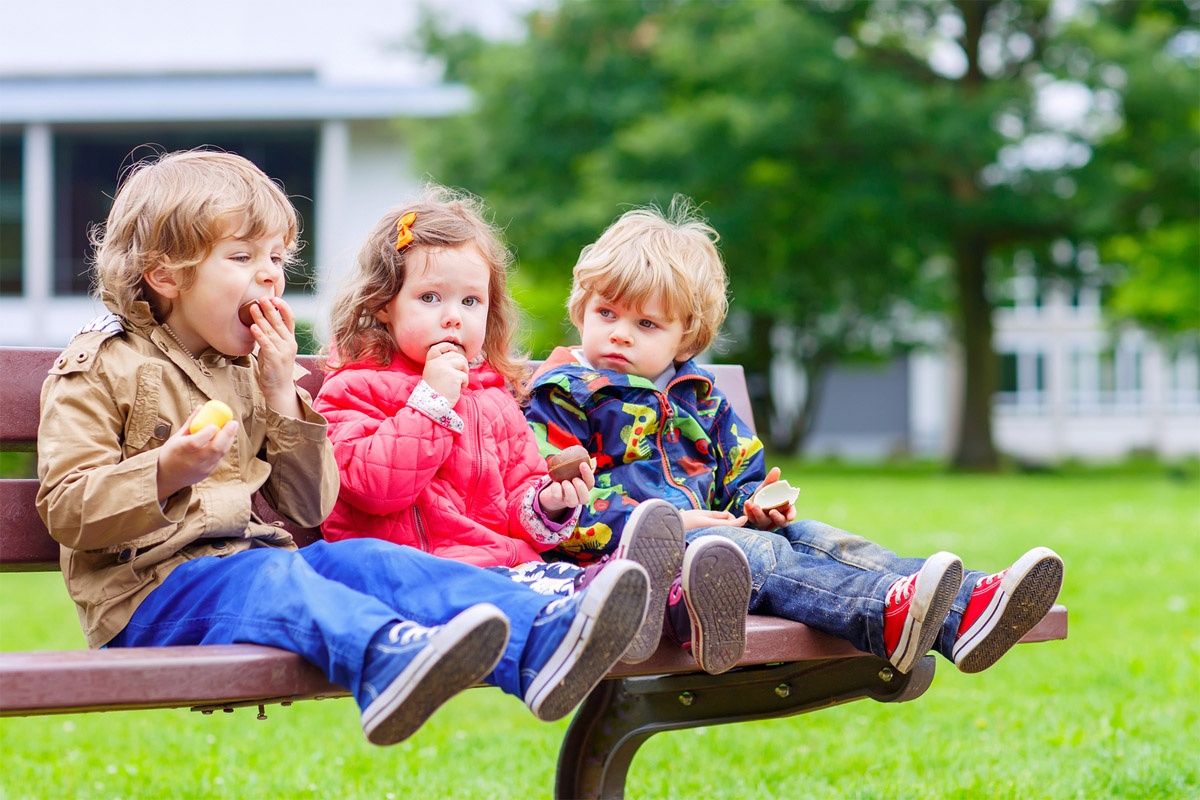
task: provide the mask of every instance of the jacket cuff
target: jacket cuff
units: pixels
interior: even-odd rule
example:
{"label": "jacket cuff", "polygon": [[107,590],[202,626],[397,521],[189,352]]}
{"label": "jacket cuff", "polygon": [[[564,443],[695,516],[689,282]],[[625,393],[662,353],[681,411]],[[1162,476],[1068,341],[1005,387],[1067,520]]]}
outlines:
{"label": "jacket cuff", "polygon": [[271,440],[282,446],[289,447],[300,444],[319,443],[327,437],[327,422],[323,416],[316,412],[302,394],[298,393],[297,398],[301,404],[302,418],[297,418],[280,414],[271,408],[269,404],[265,404],[268,436]]}
{"label": "jacket cuff", "polygon": [[408,406],[428,417],[436,423],[456,433],[462,433],[464,429],[463,421],[446,398],[438,393],[422,379],[414,389],[408,401]]}
{"label": "jacket cuff", "polygon": [[582,506],[576,506],[572,514],[564,522],[557,522],[549,518],[541,507],[539,498],[541,490],[550,484],[551,479],[547,476],[534,486],[527,490],[522,501],[521,516],[525,528],[538,543],[550,545],[558,544],[573,532],[582,512]]}

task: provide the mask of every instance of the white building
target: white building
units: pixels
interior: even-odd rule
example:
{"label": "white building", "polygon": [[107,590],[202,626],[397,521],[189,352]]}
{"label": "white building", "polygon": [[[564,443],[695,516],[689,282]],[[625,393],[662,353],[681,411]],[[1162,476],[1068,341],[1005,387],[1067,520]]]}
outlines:
{"label": "white building", "polygon": [[[999,451],[1031,464],[1053,464],[1069,459],[1096,462],[1119,460],[1132,454],[1148,454],[1169,460],[1200,455],[1200,336],[1170,350],[1135,328],[1114,329],[1102,316],[1098,288],[1073,289],[1057,284],[1040,287],[1032,276],[1012,280],[1009,301],[996,311],[994,341],[999,361],[999,390],[993,401],[993,440]],[[961,379],[958,350],[950,345],[920,350],[880,368],[840,368],[830,379],[806,450],[809,454],[875,460],[892,456],[948,457],[957,426]]]}
{"label": "white building", "polygon": [[60,346],[94,312],[95,304],[88,296],[87,229],[104,218],[121,169],[151,149],[134,149],[146,144],[168,151],[207,144],[245,155],[282,183],[303,216],[306,272],[293,277],[289,298],[302,321],[322,318],[316,299],[338,270],[347,268],[371,223],[418,187],[417,173],[395,119],[439,117],[463,109],[468,101],[466,89],[449,85],[325,84],[316,72],[272,72],[102,76],[0,77],[0,316],[4,321],[0,342],[7,345]]}

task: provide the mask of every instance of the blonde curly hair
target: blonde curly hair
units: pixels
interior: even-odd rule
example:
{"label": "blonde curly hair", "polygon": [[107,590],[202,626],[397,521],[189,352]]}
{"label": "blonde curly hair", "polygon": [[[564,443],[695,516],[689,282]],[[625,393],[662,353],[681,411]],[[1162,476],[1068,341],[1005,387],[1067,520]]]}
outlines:
{"label": "blonde curly hair", "polygon": [[585,309],[593,295],[639,308],[657,299],[671,318],[682,321],[684,330],[682,349],[698,353],[712,345],[728,311],[727,276],[721,256],[716,246],[719,236],[699,213],[690,199],[677,194],[666,213],[654,206],[633,209],[621,215],[596,241],[583,249],[573,272],[572,289],[567,304],[571,320],[577,329],[581,328]]}
{"label": "blonde curly hair", "polygon": [[209,150],[191,150],[163,154],[137,162],[124,175],[105,224],[89,231],[94,251],[94,293],[112,298],[122,316],[132,316],[134,303],[146,299],[160,320],[169,312],[169,304],[146,284],[144,274],[162,266],[172,271],[184,289],[194,282],[196,269],[220,239],[233,234],[253,239],[281,232],[286,246],[285,263],[294,263],[300,229],[298,215],[283,190],[248,159],[234,154]]}

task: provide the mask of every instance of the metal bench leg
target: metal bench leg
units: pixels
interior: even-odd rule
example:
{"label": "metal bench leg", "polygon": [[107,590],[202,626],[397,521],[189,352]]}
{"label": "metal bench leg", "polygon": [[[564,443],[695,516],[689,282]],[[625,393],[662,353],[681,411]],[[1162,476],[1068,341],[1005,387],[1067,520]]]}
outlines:
{"label": "metal bench leg", "polygon": [[925,656],[908,676],[897,673],[885,660],[873,657],[858,657],[745,668],[712,677],[702,673],[605,680],[583,702],[569,726],[560,751],[556,781],[556,797],[562,800],[574,798],[622,798],[628,767],[641,744],[656,732],[794,715],[869,697],[881,702],[906,702],[922,695],[932,682],[935,666],[933,656]]}

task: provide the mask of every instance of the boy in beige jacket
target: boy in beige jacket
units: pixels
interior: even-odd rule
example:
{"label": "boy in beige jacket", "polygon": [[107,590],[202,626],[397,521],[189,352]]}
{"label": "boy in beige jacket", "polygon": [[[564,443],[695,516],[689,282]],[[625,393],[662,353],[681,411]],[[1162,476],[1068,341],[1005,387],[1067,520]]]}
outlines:
{"label": "boy in beige jacket", "polygon": [[[298,550],[287,532],[258,518],[251,505],[257,491],[284,517],[301,526],[318,526],[337,500],[338,474],[323,418],[311,409],[309,394],[298,387],[293,313],[282,299],[285,267],[297,248],[298,216],[282,190],[248,160],[218,151],[173,153],[135,166],[120,187],[104,229],[95,233],[98,292],[111,312],[84,327],[57,359],[43,387],[38,444],[38,512],[61,547],[62,570],[90,647],[153,646],[246,642],[274,646],[300,654],[354,694],[368,741],[395,744],[413,733],[448,697],[482,680],[507,688],[532,683],[527,701],[541,719],[564,716],[612,666],[595,656],[597,649],[621,653],[641,622],[646,603],[646,573],[633,564],[567,604],[486,571],[373,539],[317,544]],[[233,417],[223,424],[192,425],[202,405],[210,399],[225,402]]]}

